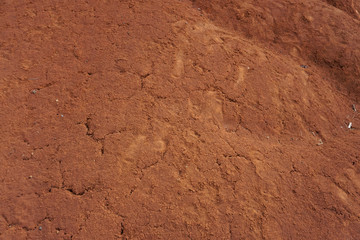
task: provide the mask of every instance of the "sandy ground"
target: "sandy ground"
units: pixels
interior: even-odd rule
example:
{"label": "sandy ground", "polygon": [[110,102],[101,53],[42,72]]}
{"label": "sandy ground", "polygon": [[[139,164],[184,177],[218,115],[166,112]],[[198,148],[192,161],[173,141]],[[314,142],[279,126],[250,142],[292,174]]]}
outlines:
{"label": "sandy ground", "polygon": [[360,239],[360,0],[286,0],[282,1],[266,0],[186,0],[20,1],[2,0],[0,7],[0,239],[287,239]]}

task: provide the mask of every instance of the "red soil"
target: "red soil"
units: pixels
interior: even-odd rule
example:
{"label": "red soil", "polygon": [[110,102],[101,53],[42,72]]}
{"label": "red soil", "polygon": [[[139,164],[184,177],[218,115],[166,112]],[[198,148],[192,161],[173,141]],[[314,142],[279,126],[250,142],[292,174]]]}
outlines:
{"label": "red soil", "polygon": [[80,1],[15,1],[5,0],[0,2],[0,171],[0,239],[360,239],[360,58],[360,2],[356,0],[286,0],[282,1],[264,0],[214,0]]}

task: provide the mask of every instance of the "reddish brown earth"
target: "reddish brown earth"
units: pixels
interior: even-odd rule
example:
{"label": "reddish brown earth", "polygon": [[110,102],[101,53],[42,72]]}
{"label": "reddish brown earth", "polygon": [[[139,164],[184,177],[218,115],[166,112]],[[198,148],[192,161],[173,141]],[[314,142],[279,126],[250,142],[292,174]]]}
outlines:
{"label": "reddish brown earth", "polygon": [[[36,1],[20,1],[2,0],[0,7],[0,239],[355,239],[360,239],[360,105],[360,0],[261,0],[209,0]],[[346,128],[351,121],[353,128]]]}

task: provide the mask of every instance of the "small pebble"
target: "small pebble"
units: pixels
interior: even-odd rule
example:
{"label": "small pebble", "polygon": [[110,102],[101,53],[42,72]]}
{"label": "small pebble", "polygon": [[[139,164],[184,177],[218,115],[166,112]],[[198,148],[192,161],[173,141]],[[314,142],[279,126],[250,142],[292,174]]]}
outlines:
{"label": "small pebble", "polygon": [[34,94],[38,91],[35,89],[30,92],[33,94]]}
{"label": "small pebble", "polygon": [[42,229],[41,225],[39,228],[40,232]]}
{"label": "small pebble", "polygon": [[59,102],[59,100],[57,99],[54,101]]}
{"label": "small pebble", "polygon": [[62,115],[61,113],[61,117],[64,117],[63,113]]}
{"label": "small pebble", "polygon": [[308,68],[308,66],[306,65],[300,65],[300,67],[304,68]]}
{"label": "small pebble", "polygon": [[32,175],[30,175],[29,177],[31,180],[32,176]]}

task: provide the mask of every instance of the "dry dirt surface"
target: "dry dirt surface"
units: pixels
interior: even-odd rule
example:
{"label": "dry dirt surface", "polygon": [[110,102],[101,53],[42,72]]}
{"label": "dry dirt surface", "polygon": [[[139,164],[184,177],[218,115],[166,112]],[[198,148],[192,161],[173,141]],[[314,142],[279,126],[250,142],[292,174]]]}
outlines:
{"label": "dry dirt surface", "polygon": [[1,0],[0,8],[0,239],[235,239],[360,239],[360,0],[211,0],[117,0],[59,1]]}

